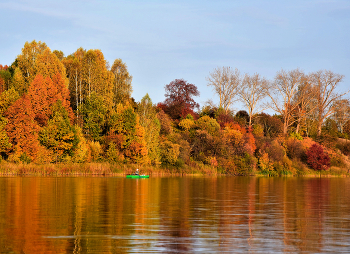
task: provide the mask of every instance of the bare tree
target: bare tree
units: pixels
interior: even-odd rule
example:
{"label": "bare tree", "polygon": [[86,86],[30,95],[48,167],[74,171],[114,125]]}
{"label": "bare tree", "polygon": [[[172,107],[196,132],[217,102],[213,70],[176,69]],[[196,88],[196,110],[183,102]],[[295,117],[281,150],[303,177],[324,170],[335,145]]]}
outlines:
{"label": "bare tree", "polygon": [[298,88],[298,90],[293,99],[293,104],[297,105],[293,114],[293,116],[296,120],[297,125],[296,128],[295,132],[298,134],[302,127],[305,127],[307,132],[307,123],[306,121],[309,116],[314,112],[316,103],[315,102],[315,97],[314,88],[310,82],[309,77],[308,75],[303,75],[301,78],[301,83]]}
{"label": "bare tree", "polygon": [[301,86],[304,74],[303,72],[298,69],[287,72],[283,70],[278,72],[272,85],[272,88],[269,93],[269,97],[271,98],[272,102],[270,105],[271,108],[280,114],[283,118],[283,132],[286,136],[289,127],[297,120],[293,116],[294,113],[299,104],[299,100],[295,100],[296,96],[295,95],[301,91],[297,89],[306,89]]}
{"label": "bare tree", "polygon": [[346,122],[350,120],[350,103],[349,99],[341,99],[334,102],[333,106],[335,110],[333,117],[337,124],[341,133],[343,133],[344,127],[346,123]]}
{"label": "bare tree", "polygon": [[245,74],[245,76],[242,82],[242,85],[239,93],[240,99],[246,106],[248,110],[249,118],[249,127],[251,127],[252,123],[252,118],[254,114],[258,114],[264,110],[264,108],[260,108],[260,110],[256,112],[256,109],[258,105],[268,94],[269,84],[268,80],[267,80],[259,75],[260,74],[255,74],[251,76],[247,74]]}
{"label": "bare tree", "polygon": [[213,86],[215,91],[219,96],[220,101],[219,102],[219,107],[222,107],[225,111],[227,113],[230,107],[235,100],[235,98],[238,94],[239,90],[239,87],[241,83],[241,79],[239,70],[237,68],[234,70],[229,67],[217,67],[207,78],[208,86]]}
{"label": "bare tree", "polygon": [[317,115],[317,122],[318,126],[317,133],[319,137],[321,134],[321,129],[323,121],[329,116],[335,112],[335,106],[334,101],[341,99],[342,96],[349,92],[346,92],[341,94],[337,93],[335,89],[336,89],[340,82],[343,80],[344,76],[339,74],[334,73],[328,70],[323,70],[325,71],[320,71],[310,74],[311,80],[315,88],[315,95]]}

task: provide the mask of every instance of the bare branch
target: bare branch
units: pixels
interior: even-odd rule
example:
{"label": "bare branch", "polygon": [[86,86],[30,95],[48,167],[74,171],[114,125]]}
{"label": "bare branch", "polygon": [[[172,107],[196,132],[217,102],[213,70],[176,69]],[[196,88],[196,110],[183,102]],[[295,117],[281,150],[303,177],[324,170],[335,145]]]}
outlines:
{"label": "bare branch", "polygon": [[213,86],[213,90],[218,94],[219,98],[219,107],[222,107],[227,113],[229,108],[235,100],[235,98],[238,94],[241,81],[240,73],[238,69],[233,70],[229,67],[217,67],[207,78],[208,86]]}
{"label": "bare branch", "polygon": [[249,74],[245,74],[245,76],[242,82],[242,84],[239,95],[240,96],[240,100],[245,104],[248,110],[249,116],[249,126],[251,126],[252,122],[252,118],[254,114],[257,114],[263,111],[265,109],[261,109],[261,110],[257,112],[256,109],[259,103],[268,95],[269,83],[265,78],[261,78],[259,74],[255,74],[252,76],[247,75]]}

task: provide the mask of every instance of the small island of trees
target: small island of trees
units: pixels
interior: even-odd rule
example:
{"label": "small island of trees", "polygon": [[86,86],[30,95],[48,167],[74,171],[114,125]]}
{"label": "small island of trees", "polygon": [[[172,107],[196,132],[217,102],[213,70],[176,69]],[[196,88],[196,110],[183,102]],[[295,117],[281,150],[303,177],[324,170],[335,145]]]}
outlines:
{"label": "small island of trees", "polygon": [[[201,174],[255,175],[281,176],[286,175],[310,175],[319,174],[348,175],[350,167],[350,101],[345,96],[347,92],[339,93],[339,86],[345,77],[328,70],[322,70],[307,74],[298,69],[288,71],[282,70],[276,73],[274,80],[268,80],[259,74],[241,74],[239,70],[228,67],[218,67],[208,74],[207,82],[219,99],[219,105],[214,105],[210,100],[201,108],[194,98],[200,94],[197,86],[183,79],[175,79],[165,86],[165,101],[154,104],[147,93],[139,103],[132,98],[132,77],[122,59],[116,59],[111,67],[100,50],[78,48],[73,54],[65,57],[62,51],[52,51],[44,42],[26,42],[21,52],[10,66],[0,66],[0,174],[40,174],[44,175],[129,173],[139,167],[144,173]],[[232,107],[238,100],[245,106],[238,112],[233,112]],[[265,112],[275,112],[271,116]]]}

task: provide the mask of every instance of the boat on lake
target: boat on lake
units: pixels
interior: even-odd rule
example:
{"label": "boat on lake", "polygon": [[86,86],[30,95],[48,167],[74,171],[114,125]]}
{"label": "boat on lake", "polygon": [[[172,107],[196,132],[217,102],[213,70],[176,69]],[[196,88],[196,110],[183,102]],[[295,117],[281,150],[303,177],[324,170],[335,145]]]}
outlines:
{"label": "boat on lake", "polygon": [[141,178],[149,178],[149,175],[138,175],[132,174],[130,175],[126,175],[126,178],[132,178],[136,179]]}

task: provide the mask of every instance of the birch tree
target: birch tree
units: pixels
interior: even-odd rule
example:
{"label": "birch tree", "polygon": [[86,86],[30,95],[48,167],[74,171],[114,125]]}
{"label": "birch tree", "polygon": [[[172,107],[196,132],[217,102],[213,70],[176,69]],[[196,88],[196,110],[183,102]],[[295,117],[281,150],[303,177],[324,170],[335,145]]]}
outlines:
{"label": "birch tree", "polygon": [[17,57],[18,66],[23,74],[26,82],[29,85],[31,81],[35,78],[36,72],[36,60],[38,55],[44,52],[45,49],[47,49],[47,45],[46,44],[41,42],[36,42],[35,40],[30,43],[26,42],[23,48],[22,49],[22,53],[19,55]]}
{"label": "birch tree", "polygon": [[157,117],[157,113],[150,98],[147,93],[142,99],[138,106],[137,112],[139,116],[140,125],[144,128],[145,132],[145,139],[147,146],[148,156],[152,164],[156,165],[160,164],[159,140],[160,129],[161,127],[159,121]]}
{"label": "birch tree", "polygon": [[116,59],[113,64],[111,70],[114,76],[114,101],[116,104],[119,103],[124,103],[126,102],[130,99],[132,91],[132,76],[129,74],[126,63],[123,63],[121,59]]}

